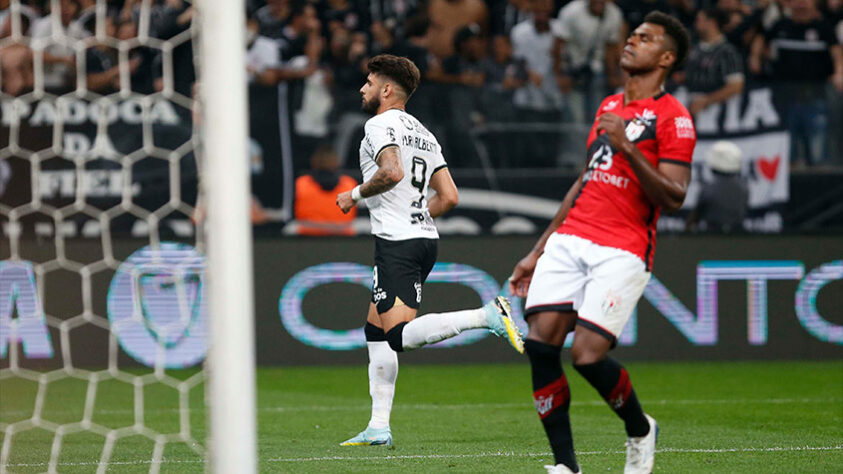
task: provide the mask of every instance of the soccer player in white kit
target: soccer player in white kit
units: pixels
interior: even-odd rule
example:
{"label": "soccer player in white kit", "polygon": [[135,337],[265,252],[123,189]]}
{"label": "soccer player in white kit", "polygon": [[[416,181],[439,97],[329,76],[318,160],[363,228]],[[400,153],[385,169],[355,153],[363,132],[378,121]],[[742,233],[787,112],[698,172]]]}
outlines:
{"label": "soccer player in white kit", "polygon": [[[416,316],[422,297],[422,287],[436,260],[438,235],[433,219],[453,208],[458,203],[458,191],[449,172],[437,140],[419,121],[405,111],[405,104],[418,85],[420,78],[419,70],[409,59],[390,55],[379,55],[369,60],[367,81],[360,90],[363,110],[376,115],[365,123],[365,135],[360,148],[360,165],[365,183],[337,196],[337,204],[345,213],[364,198],[369,209],[375,244],[375,261],[372,293],[365,328],[369,357],[369,381],[372,404],[371,420],[365,430],[340,445],[345,446],[392,445],[392,437],[389,422],[398,368],[397,352],[411,350],[455,336],[468,329],[486,328],[500,337],[505,337],[516,350],[523,352],[522,338],[510,315],[509,302],[501,296],[476,309]],[[437,193],[427,200],[429,186]]]}

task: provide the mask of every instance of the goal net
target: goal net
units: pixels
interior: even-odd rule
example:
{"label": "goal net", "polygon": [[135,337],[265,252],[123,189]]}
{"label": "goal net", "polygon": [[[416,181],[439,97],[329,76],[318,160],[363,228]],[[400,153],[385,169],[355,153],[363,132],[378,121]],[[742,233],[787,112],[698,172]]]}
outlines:
{"label": "goal net", "polygon": [[[228,164],[229,176],[209,173],[216,165],[209,147],[233,157],[232,147],[242,146],[243,176],[247,176],[242,122],[220,131],[220,110],[232,105],[200,101],[201,88],[219,94],[219,81],[196,81],[202,71],[213,75],[237,50],[211,44],[215,58],[209,61],[198,52],[210,44],[199,35],[206,17],[215,22],[220,39],[236,45],[243,11],[242,2],[162,0],[88,1],[48,0],[40,12],[21,0],[0,0],[0,325],[0,472],[104,471],[118,468],[203,471],[209,457],[219,473],[226,462],[211,447],[225,441],[220,424],[250,413],[253,391],[243,389],[246,411],[232,415],[224,410],[232,397],[218,381],[239,364],[251,364],[234,383],[248,386],[253,373],[251,356],[235,357],[204,370],[205,359],[214,362],[213,352],[230,350],[233,342],[250,354],[251,323],[235,327],[219,314],[231,310],[231,292],[223,291],[232,276],[242,278],[232,298],[243,298],[237,317],[250,322],[251,275],[242,280],[251,263],[248,226],[231,214],[246,208],[247,193],[238,163]],[[244,95],[229,83],[229,89],[245,115]],[[214,193],[223,184],[230,204],[221,205]],[[221,246],[240,249],[240,254],[220,257]],[[232,343],[212,335],[228,331]],[[233,231],[219,231],[224,220]],[[254,420],[242,425],[253,432]],[[230,431],[242,434],[235,421]]]}

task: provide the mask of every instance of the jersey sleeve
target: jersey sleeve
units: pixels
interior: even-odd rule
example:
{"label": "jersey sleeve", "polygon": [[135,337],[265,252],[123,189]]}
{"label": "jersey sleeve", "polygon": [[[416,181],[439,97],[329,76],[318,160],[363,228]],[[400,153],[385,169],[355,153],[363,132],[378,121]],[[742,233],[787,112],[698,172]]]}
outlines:
{"label": "jersey sleeve", "polygon": [[392,146],[399,146],[400,138],[399,133],[401,132],[394,127],[380,120],[370,119],[365,126],[365,139],[372,148],[373,154],[373,159],[377,162],[379,154],[387,147]]}
{"label": "jersey sleeve", "polygon": [[659,162],[668,162],[690,166],[693,152],[696,142],[696,134],[693,120],[687,110],[677,104],[677,110],[671,113],[666,114],[663,120],[660,116],[656,132],[657,137]]}
{"label": "jersey sleeve", "polygon": [[433,170],[431,176],[441,169],[448,167],[443,155],[442,151],[442,147],[437,142],[437,151],[434,156],[431,163]]}

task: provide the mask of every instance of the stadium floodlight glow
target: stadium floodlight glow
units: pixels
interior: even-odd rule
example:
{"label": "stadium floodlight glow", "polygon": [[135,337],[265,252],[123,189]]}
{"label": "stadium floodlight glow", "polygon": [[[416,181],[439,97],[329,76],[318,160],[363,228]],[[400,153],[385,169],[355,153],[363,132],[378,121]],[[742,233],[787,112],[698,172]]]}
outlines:
{"label": "stadium floodlight glow", "polygon": [[204,0],[198,4],[201,35],[200,82],[203,111],[204,190],[207,198],[207,292],[210,311],[209,379],[210,427],[209,451],[211,473],[256,473],[256,415],[253,280],[251,229],[249,206],[248,134],[245,47],[245,0]]}

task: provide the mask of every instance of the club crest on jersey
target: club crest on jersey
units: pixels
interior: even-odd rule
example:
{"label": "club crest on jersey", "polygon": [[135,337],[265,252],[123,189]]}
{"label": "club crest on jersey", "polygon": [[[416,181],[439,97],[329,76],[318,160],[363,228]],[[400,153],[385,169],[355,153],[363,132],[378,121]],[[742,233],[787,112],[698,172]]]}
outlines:
{"label": "club crest on jersey", "polygon": [[399,115],[399,118],[403,125],[409,130],[414,130],[415,127],[412,121],[407,117],[403,115]]}
{"label": "club crest on jersey", "polygon": [[629,141],[633,142],[639,138],[646,129],[647,125],[644,121],[637,117],[630,121],[627,125],[625,130],[626,136]]}

